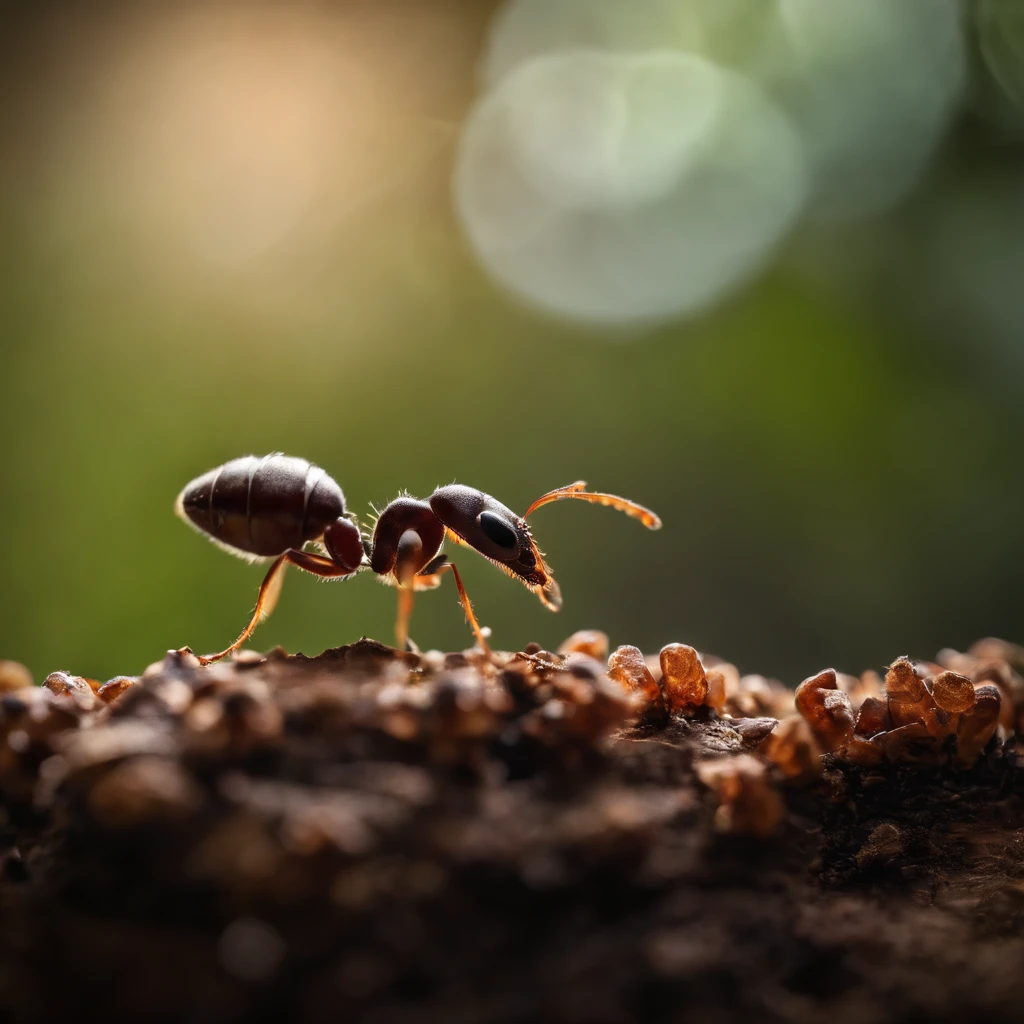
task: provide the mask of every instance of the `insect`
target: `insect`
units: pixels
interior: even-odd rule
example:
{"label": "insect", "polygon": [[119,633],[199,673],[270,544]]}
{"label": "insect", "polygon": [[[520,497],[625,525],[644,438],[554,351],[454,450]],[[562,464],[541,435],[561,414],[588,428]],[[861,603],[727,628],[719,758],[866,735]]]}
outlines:
{"label": "insect", "polygon": [[471,547],[536,594],[554,612],[561,606],[560,590],[530,532],[525,519],[543,505],[567,498],[609,506],[632,516],[651,529],[660,529],[661,521],[652,511],[619,496],[588,491],[582,481],[548,492],[536,500],[521,518],[490,495],[457,483],[437,488],[425,502],[405,495],[394,500],[379,514],[371,537],[365,539],[353,515],[346,510],[342,489],[324,470],[304,459],[273,453],[264,457],[246,456],[228,462],[192,480],[177,497],[175,512],[221,548],[250,561],[273,561],[261,585],[252,618],[237,639],[223,651],[199,658],[206,665],[236,652],[276,604],[285,570],[289,564],[324,579],[348,578],[366,567],[398,591],[398,613],[395,630],[398,647],[406,647],[415,592],[438,588],[445,572],[452,574],[465,615],[480,648],[490,657],[490,646],[476,618],[457,567],[440,550],[445,539]]}

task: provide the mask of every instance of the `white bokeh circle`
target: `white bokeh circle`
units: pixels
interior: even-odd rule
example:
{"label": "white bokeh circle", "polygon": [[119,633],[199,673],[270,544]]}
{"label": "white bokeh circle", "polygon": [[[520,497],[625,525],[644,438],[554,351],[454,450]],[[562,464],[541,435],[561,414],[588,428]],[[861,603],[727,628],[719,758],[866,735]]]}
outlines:
{"label": "white bokeh circle", "polygon": [[577,50],[537,58],[502,78],[496,89],[481,99],[463,128],[455,176],[455,204],[472,244],[490,273],[509,290],[548,312],[593,323],[624,324],[678,316],[704,308],[760,270],[799,214],[806,196],[802,144],[786,116],[750,81],[699,56],[672,51],[632,54]]}
{"label": "white bokeh circle", "polygon": [[483,84],[490,89],[537,57],[584,47],[612,52],[641,54],[666,49],[696,54],[753,79],[785,110],[800,133],[810,172],[809,213],[828,219],[851,219],[879,213],[902,199],[920,178],[964,95],[967,62],[960,0],[629,0],[511,0],[496,16],[482,63]]}

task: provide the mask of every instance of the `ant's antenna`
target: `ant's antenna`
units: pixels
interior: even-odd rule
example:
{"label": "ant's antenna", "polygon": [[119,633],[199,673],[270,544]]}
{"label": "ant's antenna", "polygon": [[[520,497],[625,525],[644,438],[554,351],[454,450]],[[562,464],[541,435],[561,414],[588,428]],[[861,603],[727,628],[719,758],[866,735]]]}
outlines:
{"label": "ant's antenna", "polygon": [[653,530],[661,529],[662,523],[660,518],[652,511],[630,500],[611,494],[586,491],[586,481],[579,481],[551,491],[543,495],[533,502],[524,515],[524,519],[538,508],[552,502],[567,499],[576,499],[613,508],[639,520],[647,528]]}

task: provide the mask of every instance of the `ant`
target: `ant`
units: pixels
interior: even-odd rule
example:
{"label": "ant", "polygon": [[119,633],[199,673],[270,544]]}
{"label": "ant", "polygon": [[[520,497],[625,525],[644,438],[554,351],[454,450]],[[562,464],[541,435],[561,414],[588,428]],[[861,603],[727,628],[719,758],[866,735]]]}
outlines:
{"label": "ant", "polygon": [[[587,491],[583,480],[541,495],[521,518],[493,497],[468,486],[453,484],[437,488],[425,502],[405,495],[394,499],[378,516],[371,540],[364,539],[353,515],[346,512],[343,491],[330,475],[305,459],[273,453],[262,458],[250,455],[233,460],[192,480],[176,499],[175,512],[224,550],[252,562],[274,559],[261,585],[253,616],[236,641],[221,652],[199,658],[206,665],[234,653],[276,606],[285,570],[289,564],[324,579],[346,578],[367,567],[400,592],[395,634],[399,648],[408,647],[408,624],[416,591],[438,588],[445,570],[452,573],[466,618],[483,653],[490,658],[492,651],[476,618],[457,567],[440,550],[445,538],[472,548],[535,593],[546,607],[555,612],[561,607],[560,591],[524,520],[539,507],[558,500],[575,499],[611,507],[639,520],[650,529],[660,529],[661,521],[652,511],[619,496]],[[314,542],[322,553],[304,549]]]}

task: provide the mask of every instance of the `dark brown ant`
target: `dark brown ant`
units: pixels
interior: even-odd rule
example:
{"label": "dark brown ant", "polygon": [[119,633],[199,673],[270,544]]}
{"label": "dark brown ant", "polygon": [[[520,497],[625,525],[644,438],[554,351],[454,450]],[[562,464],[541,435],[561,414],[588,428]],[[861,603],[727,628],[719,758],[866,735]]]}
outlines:
{"label": "dark brown ant", "polygon": [[[398,646],[405,649],[415,591],[437,588],[446,569],[452,572],[466,618],[482,651],[490,657],[491,649],[475,616],[457,567],[440,550],[445,538],[469,546],[530,589],[553,612],[561,607],[561,593],[524,520],[537,508],[557,500],[576,499],[612,507],[640,520],[648,529],[659,529],[661,520],[648,509],[618,496],[587,491],[582,481],[542,494],[521,518],[491,496],[458,483],[438,488],[426,502],[405,496],[395,499],[379,514],[371,540],[365,541],[355,520],[346,510],[342,489],[323,469],[299,458],[273,453],[262,458],[250,455],[229,462],[191,481],[178,496],[175,512],[220,547],[250,561],[274,560],[262,583],[253,616],[236,641],[221,652],[199,658],[206,665],[237,651],[275,606],[288,563],[324,579],[346,578],[367,567],[400,592],[396,632]],[[303,550],[308,543],[316,543],[323,553]]]}

